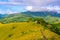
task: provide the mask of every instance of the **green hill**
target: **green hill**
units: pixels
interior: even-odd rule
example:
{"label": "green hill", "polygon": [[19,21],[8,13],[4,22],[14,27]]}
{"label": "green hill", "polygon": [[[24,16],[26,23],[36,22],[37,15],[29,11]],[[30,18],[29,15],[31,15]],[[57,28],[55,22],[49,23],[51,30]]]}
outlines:
{"label": "green hill", "polygon": [[[3,18],[0,19],[0,22],[6,23],[17,22],[25,22],[29,21],[29,18],[35,19],[38,18],[43,18],[46,22],[53,23],[57,21],[58,19],[59,21],[59,17],[56,17],[48,15],[44,17],[45,16],[39,15],[41,16],[37,15],[39,16],[35,15],[36,14],[38,13],[33,14],[35,13],[30,13],[32,14],[28,13],[17,13],[15,14],[8,14]],[[40,13],[39,12],[39,14],[40,14]]]}
{"label": "green hill", "polygon": [[[55,16],[57,15],[53,16],[51,15],[53,14],[49,15],[51,13],[47,14],[49,12],[45,13],[44,11],[42,15],[42,12],[21,12],[23,13],[10,14],[6,14],[6,16],[0,19],[0,40],[60,40],[60,18],[58,17]],[[38,13],[38,14],[37,15],[37,13]],[[40,15],[40,13],[41,13],[41,14]],[[44,14],[44,15],[43,16],[43,14]]]}
{"label": "green hill", "polygon": [[42,25],[37,24],[33,22],[17,22],[19,23],[14,23],[4,24],[0,24],[0,40],[60,40],[60,36],[57,34],[53,32],[48,29],[44,29]]}

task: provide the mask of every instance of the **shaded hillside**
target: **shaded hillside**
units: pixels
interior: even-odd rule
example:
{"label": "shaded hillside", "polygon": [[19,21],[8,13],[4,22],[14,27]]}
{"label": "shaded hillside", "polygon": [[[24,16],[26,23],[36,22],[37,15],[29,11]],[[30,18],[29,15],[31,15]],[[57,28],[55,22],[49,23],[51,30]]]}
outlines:
{"label": "shaded hillside", "polygon": [[52,16],[56,17],[60,17],[60,14],[54,11],[46,11],[34,12],[26,11],[28,12],[22,12],[23,14],[27,14],[37,16],[45,17],[49,15]]}
{"label": "shaded hillside", "polygon": [[7,14],[0,14],[0,19],[2,18],[6,18],[4,17],[7,16]]}

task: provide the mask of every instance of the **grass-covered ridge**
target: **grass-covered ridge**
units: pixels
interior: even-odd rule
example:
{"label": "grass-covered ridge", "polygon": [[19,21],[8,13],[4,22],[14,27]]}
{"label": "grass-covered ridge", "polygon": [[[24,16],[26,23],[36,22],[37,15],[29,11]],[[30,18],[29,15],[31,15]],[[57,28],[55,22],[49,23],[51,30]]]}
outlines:
{"label": "grass-covered ridge", "polygon": [[57,34],[53,32],[48,29],[44,29],[42,25],[34,23],[35,22],[17,22],[19,23],[14,23],[4,24],[0,24],[0,40],[45,40],[43,39],[50,40],[59,40],[60,38],[60,36]]}

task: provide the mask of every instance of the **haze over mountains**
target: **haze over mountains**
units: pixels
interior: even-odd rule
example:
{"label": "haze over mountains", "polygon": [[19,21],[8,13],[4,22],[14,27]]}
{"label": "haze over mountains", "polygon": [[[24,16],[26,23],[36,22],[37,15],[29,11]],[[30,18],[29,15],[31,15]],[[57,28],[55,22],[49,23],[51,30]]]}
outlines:
{"label": "haze over mountains", "polygon": [[32,16],[38,16],[45,17],[49,15],[52,16],[56,17],[60,17],[60,13],[59,13],[55,11],[38,11],[34,12],[30,11],[26,11],[26,12],[17,13],[7,14],[0,14],[0,18],[2,18],[8,15],[13,15],[11,17],[15,15],[19,16],[17,15],[20,14],[18,15],[22,14]]}

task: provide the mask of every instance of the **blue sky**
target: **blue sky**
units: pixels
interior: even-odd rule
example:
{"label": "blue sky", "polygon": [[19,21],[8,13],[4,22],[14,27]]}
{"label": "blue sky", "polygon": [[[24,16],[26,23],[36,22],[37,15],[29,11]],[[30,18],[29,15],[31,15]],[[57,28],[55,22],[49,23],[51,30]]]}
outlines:
{"label": "blue sky", "polygon": [[56,10],[54,11],[60,12],[60,0],[0,0],[0,14],[8,14],[15,13],[19,12],[17,13],[27,11],[26,8],[28,6],[32,6],[32,10],[29,11],[37,11],[46,10],[44,11],[48,10],[52,11],[50,10]]}

